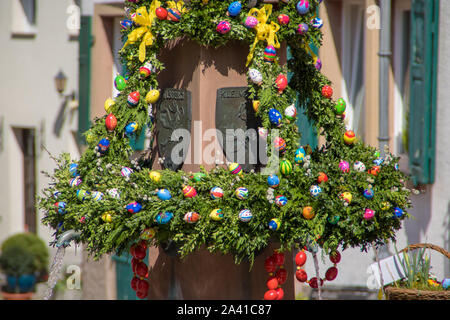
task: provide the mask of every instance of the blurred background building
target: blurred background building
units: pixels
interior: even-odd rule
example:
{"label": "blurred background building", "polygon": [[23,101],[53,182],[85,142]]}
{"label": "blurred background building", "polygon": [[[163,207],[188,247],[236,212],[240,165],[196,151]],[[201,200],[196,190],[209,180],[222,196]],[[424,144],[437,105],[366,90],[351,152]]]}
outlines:
{"label": "blurred background building", "polygon": [[[450,91],[445,88],[450,81],[450,49],[449,22],[442,18],[450,14],[450,2],[443,0],[390,0],[390,52],[380,52],[380,2],[375,0],[324,0],[318,16],[323,19],[323,46],[319,52],[323,65],[322,72],[333,82],[334,98],[343,97],[347,102],[346,125],[367,143],[378,147],[385,133],[380,132],[380,86],[388,82],[387,141],[392,152],[402,156],[400,168],[413,176],[410,186],[422,191],[412,197],[414,207],[410,212],[415,218],[405,222],[398,236],[397,246],[400,250],[408,244],[429,242],[449,250],[450,198],[447,188],[450,177],[450,150],[447,140],[450,130],[446,122],[450,117]],[[0,63],[4,76],[0,88],[0,164],[4,171],[0,192],[0,203],[4,204],[0,217],[0,242],[11,234],[25,230],[39,234],[46,241],[50,241],[52,232],[40,224],[43,213],[35,210],[36,195],[50,183],[40,171],[53,171],[55,164],[46,149],[53,155],[68,151],[75,160],[83,152],[84,144],[81,134],[89,128],[91,119],[104,114],[104,100],[114,96],[113,79],[123,69],[116,55],[122,44],[120,37],[120,20],[124,19],[124,1],[92,0],[5,0],[0,3],[2,53]],[[69,247],[63,264],[81,265],[82,289],[78,294],[82,299],[134,299],[136,295],[130,290],[131,270],[127,257],[106,257],[94,263],[80,248]],[[332,298],[372,298],[374,293],[367,288],[367,267],[374,262],[374,252],[361,253],[357,248],[343,251],[337,279],[324,288],[324,294]],[[440,279],[450,274],[450,266],[443,256],[432,253],[433,273]],[[387,56],[390,60],[388,78],[380,78],[380,57]],[[133,146],[139,151],[145,148],[145,139],[141,137]],[[311,293],[297,283],[297,290],[307,296]],[[320,266],[324,273],[329,263],[323,259]],[[391,244],[385,253],[395,253]],[[306,270],[313,274],[312,262]],[[300,128],[308,128],[308,124],[300,123]],[[310,137],[305,143],[316,144]],[[309,131],[303,136],[314,137]]]}

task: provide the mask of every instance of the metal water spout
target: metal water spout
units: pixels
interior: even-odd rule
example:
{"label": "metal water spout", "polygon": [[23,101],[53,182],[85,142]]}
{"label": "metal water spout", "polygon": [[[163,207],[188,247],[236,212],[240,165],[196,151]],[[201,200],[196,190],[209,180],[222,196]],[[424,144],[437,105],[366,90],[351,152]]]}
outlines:
{"label": "metal water spout", "polygon": [[60,236],[58,238],[56,245],[57,248],[62,247],[60,246],[66,247],[70,245],[70,241],[71,242],[76,239],[79,238],[80,234],[80,232],[78,232],[72,229],[65,232]]}

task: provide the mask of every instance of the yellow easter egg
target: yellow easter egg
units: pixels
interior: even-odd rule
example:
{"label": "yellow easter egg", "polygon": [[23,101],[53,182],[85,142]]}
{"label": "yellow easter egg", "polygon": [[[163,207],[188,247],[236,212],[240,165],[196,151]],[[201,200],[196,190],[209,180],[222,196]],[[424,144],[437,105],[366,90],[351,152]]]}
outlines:
{"label": "yellow easter egg", "polygon": [[260,103],[260,102],[261,101],[253,101],[253,108],[256,113],[259,109]]}
{"label": "yellow easter egg", "polygon": [[114,214],[114,212],[112,211],[108,211],[106,212],[102,215],[102,219],[103,221],[108,223],[112,222],[112,214]]}
{"label": "yellow easter egg", "polygon": [[105,101],[105,103],[104,107],[106,112],[109,113],[110,113],[111,109],[111,107],[115,105],[115,101],[113,99],[109,98]]}
{"label": "yellow easter egg", "polygon": [[158,101],[160,96],[160,92],[157,90],[150,90],[147,94],[145,98],[146,102],[149,103],[153,104],[157,102]]}
{"label": "yellow easter egg", "polygon": [[151,180],[155,182],[159,182],[161,179],[161,174],[159,172],[155,171],[151,171],[149,174]]}

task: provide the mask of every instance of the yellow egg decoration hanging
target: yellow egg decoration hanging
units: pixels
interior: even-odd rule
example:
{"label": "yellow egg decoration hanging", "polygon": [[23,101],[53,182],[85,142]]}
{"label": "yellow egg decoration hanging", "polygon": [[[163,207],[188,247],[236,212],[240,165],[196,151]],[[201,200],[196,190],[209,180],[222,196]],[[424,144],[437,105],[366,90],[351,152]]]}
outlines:
{"label": "yellow egg decoration hanging", "polygon": [[147,94],[145,98],[146,102],[152,104],[156,103],[159,100],[160,96],[160,92],[157,90],[150,90]]}
{"label": "yellow egg decoration hanging", "polygon": [[155,171],[151,171],[149,174],[150,179],[154,182],[159,182],[161,179],[161,174],[159,172]]}
{"label": "yellow egg decoration hanging", "polygon": [[115,101],[113,99],[109,98],[105,101],[104,107],[106,112],[109,113],[111,112],[111,107],[115,105]]}

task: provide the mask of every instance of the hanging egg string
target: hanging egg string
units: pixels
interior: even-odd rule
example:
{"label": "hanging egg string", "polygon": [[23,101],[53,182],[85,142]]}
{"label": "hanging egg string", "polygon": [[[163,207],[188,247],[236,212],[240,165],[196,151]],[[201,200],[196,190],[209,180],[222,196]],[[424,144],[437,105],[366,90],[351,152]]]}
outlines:
{"label": "hanging egg string", "polygon": [[[140,299],[143,299],[147,297],[149,288],[148,275],[149,268],[143,260],[147,254],[147,241],[141,241],[138,243],[133,244],[130,248],[130,253],[132,257],[131,264],[132,271],[134,275],[131,281],[131,288],[136,292],[136,296]],[[149,234],[149,239],[151,236]]]}
{"label": "hanging egg string", "polygon": [[269,277],[266,283],[268,290],[264,295],[264,300],[279,300],[283,299],[284,295],[284,291],[280,286],[285,283],[287,279],[287,272],[285,268],[284,269],[285,254],[275,249],[273,254],[265,259],[264,266],[265,270],[269,273]]}
{"label": "hanging egg string", "polygon": [[[297,266],[296,275],[295,273],[296,278],[299,282],[306,283],[313,289],[320,289],[325,281],[331,281],[335,280],[338,274],[337,264],[341,261],[341,255],[338,251],[334,251],[329,254],[329,260],[334,264],[326,271],[324,279],[318,276],[319,271],[318,268],[318,264],[316,264],[316,276],[309,279],[307,273],[303,268],[307,260],[307,256],[305,250],[307,250],[306,246],[301,250],[299,251],[295,257],[295,263]],[[313,256],[317,256],[315,252],[313,252]]]}

